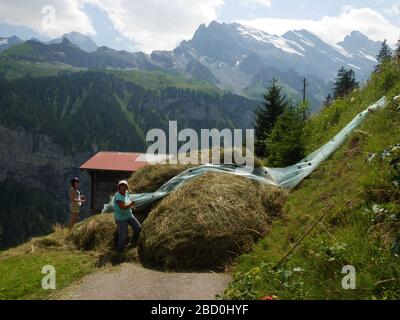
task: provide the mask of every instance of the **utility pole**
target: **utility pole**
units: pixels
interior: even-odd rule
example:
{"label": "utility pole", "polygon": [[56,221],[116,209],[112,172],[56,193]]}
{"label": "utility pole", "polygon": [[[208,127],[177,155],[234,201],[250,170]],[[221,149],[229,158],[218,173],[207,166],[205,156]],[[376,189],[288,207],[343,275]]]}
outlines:
{"label": "utility pole", "polygon": [[307,102],[306,101],[306,94],[307,82],[306,78],[304,78],[303,83],[303,103]]}

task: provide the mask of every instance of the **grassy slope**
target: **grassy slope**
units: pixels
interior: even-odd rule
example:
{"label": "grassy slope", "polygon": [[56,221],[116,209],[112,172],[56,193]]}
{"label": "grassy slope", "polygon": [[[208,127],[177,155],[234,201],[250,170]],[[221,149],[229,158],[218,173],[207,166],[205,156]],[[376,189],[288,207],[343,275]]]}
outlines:
{"label": "grassy slope", "polygon": [[62,64],[52,63],[35,63],[23,61],[18,61],[11,59],[7,59],[3,57],[0,57],[0,73],[4,78],[8,80],[12,80],[26,77],[28,75],[32,77],[38,77],[57,76],[60,71],[64,71],[77,72],[83,70]]}
{"label": "grassy slope", "polygon": [[[398,104],[391,102],[386,109],[370,116],[358,131],[353,134],[338,152],[290,194],[283,218],[275,221],[271,233],[254,247],[254,251],[239,258],[234,273],[234,280],[226,291],[225,298],[246,299],[258,299],[268,295],[275,295],[280,299],[400,299],[400,258],[391,253],[390,248],[399,230],[399,220],[392,219],[400,210],[400,192],[392,184],[388,162],[377,159],[369,164],[366,160],[369,153],[381,152],[385,148],[400,142],[400,112],[396,110]],[[354,93],[342,101],[338,101],[310,120],[307,129],[309,137],[308,142],[308,151],[314,150],[330,139],[357,114],[384,95],[391,99],[400,93],[400,66],[392,66],[381,74],[374,77],[364,90]],[[342,279],[345,275],[341,273],[344,265],[353,265],[357,270],[356,290],[343,290],[341,284]],[[313,229],[290,258],[276,268],[277,263],[321,215],[327,211],[327,217]],[[376,204],[389,210],[379,216],[370,209]]]}
{"label": "grassy slope", "polygon": [[[103,72],[108,72],[125,81],[133,83],[149,90],[156,91],[170,87],[173,87],[183,89],[196,90],[212,94],[223,94],[223,91],[205,82],[189,79],[183,76],[173,75],[166,73],[153,71],[131,70],[116,70],[104,69]],[[15,60],[4,56],[0,56],[0,73],[6,80],[12,80],[26,77],[28,74],[32,77],[39,77],[56,76],[63,71],[74,72],[85,71],[88,69],[78,68],[59,63],[40,63]]]}
{"label": "grassy slope", "polygon": [[[243,91],[244,95],[252,99],[263,101],[263,96],[265,93],[265,87],[261,86],[262,85],[259,85],[255,86],[250,86],[246,87]],[[295,104],[301,99],[301,93],[292,88],[288,85],[284,83],[280,82],[280,84],[282,88],[283,93],[287,96],[287,99]]]}
{"label": "grassy slope", "polygon": [[189,79],[183,76],[169,74],[161,72],[153,71],[131,70],[109,70],[110,73],[123,80],[134,83],[138,85],[142,86],[147,89],[156,91],[162,89],[169,87],[174,87],[182,89],[186,89],[203,91],[209,93],[223,93],[219,90],[217,88],[206,82]]}
{"label": "grassy slope", "polygon": [[[40,55],[32,44],[28,43],[24,43],[13,47],[0,54],[0,73],[7,79],[12,79],[25,77],[28,71],[33,77],[48,76],[56,76],[60,70],[78,71],[84,69],[74,67],[60,63],[47,63],[43,61],[42,63],[30,62],[40,60]],[[174,75],[162,72],[154,71],[133,70],[103,69],[126,81],[132,82],[145,88],[151,90],[157,90],[169,87],[174,87],[184,89],[198,90],[213,93],[222,93],[216,87],[204,81],[200,81],[187,78],[183,75]]]}
{"label": "grassy slope", "polygon": [[[67,251],[55,251],[47,250],[44,252],[39,252],[26,255],[14,256],[0,259],[0,272],[2,276],[0,280],[0,300],[41,299],[45,299],[83,276],[93,270],[93,263],[90,257],[82,253]],[[56,271],[56,284],[57,288],[55,291],[42,289],[41,284],[42,279],[45,275],[41,273],[42,268],[47,265],[51,265],[55,267]]]}
{"label": "grassy slope", "polygon": [[[0,300],[41,299],[47,299],[60,290],[87,274],[95,270],[97,261],[93,254],[86,252],[79,252],[63,243],[67,230],[58,228],[55,233],[47,237],[35,239],[21,246],[5,251],[0,252]],[[56,290],[44,290],[41,285],[41,281],[45,275],[41,273],[42,268],[47,265],[55,266],[56,272]]]}

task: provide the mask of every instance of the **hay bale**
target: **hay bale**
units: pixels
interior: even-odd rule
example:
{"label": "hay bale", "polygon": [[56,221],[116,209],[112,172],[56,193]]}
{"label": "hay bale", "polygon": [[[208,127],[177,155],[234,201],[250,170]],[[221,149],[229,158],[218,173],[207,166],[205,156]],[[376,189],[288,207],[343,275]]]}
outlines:
{"label": "hay bale", "polygon": [[228,174],[222,174],[208,173],[187,183],[162,201],[150,214],[144,223],[139,243],[139,254],[143,263],[149,265],[171,270],[191,270],[221,267],[235,255],[245,251],[255,241],[266,235],[270,228],[271,217],[280,213],[287,194],[280,189],[259,184],[253,181],[240,177]]}
{"label": "hay bale", "polygon": [[61,243],[58,241],[49,237],[43,237],[41,238],[33,238],[31,241],[31,243],[35,246],[43,248],[50,248],[61,247]]}
{"label": "hay bale", "polygon": [[[114,265],[126,262],[138,261],[137,247],[127,247],[123,253],[116,253],[118,234],[117,227],[112,214],[100,214],[92,217],[76,225],[71,231],[66,240],[74,245],[78,250],[89,251],[92,256],[97,259],[97,266],[101,267],[107,265]],[[127,245],[132,237],[133,233],[132,229],[128,227]]]}
{"label": "hay bale", "polygon": [[149,165],[135,172],[129,180],[129,192],[133,194],[148,193],[154,192],[158,190],[161,186],[176,176],[193,166],[189,165],[178,164],[178,165],[165,164],[163,165]]}
{"label": "hay bale", "polygon": [[[185,160],[179,155],[178,160],[179,164],[165,164],[149,165],[140,169],[132,175],[128,182],[129,184],[129,192],[133,194],[150,193],[157,191],[160,187],[173,178],[186,170],[198,166],[194,164],[184,163]],[[225,149],[221,148],[219,151],[220,155],[220,163],[224,164],[224,155],[226,151],[235,152],[240,152],[235,149]],[[201,152],[195,152],[193,161],[197,160],[199,166],[201,163]],[[255,157],[254,161],[254,165],[256,168],[264,165],[259,158]],[[212,150],[208,150],[210,163],[212,163]],[[245,153],[245,150],[241,151]]]}
{"label": "hay bale", "polygon": [[53,226],[53,233],[43,237],[33,238],[30,242],[32,245],[41,248],[59,248],[67,246],[66,239],[69,233],[67,228],[66,228],[59,224],[57,224]]}
{"label": "hay bale", "polygon": [[[205,151],[208,153],[208,158],[206,162],[203,162],[202,153],[204,152],[202,151],[193,152],[191,156],[187,155],[180,154],[177,158],[179,163],[195,163],[199,165],[202,164],[214,163],[215,164],[240,164],[236,162],[236,155],[245,156],[249,151],[245,148],[217,148],[215,149],[209,149]],[[260,159],[254,155],[254,168],[262,167],[264,165],[261,159]],[[214,161],[213,154],[215,151],[217,155],[217,161]],[[225,160],[225,152],[229,156],[226,163]]]}
{"label": "hay bale", "polygon": [[115,250],[117,238],[117,228],[113,216],[110,214],[102,214],[93,216],[78,224],[72,229],[68,239],[70,241],[74,244],[77,249],[85,251],[93,250],[102,252],[109,250]]}

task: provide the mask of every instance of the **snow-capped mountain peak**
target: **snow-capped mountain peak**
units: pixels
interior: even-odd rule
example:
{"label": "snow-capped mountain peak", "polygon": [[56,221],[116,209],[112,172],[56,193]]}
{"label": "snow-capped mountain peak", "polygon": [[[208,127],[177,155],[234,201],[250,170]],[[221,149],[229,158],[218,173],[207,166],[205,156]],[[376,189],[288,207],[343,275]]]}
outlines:
{"label": "snow-capped mountain peak", "polygon": [[66,39],[81,49],[88,52],[93,52],[97,50],[98,48],[97,44],[89,37],[85,35],[81,34],[77,32],[71,32],[66,34],[65,34],[60,38],[49,41],[47,44],[55,44],[62,43],[63,39]]}
{"label": "snow-capped mountain peak", "polygon": [[374,41],[370,39],[365,35],[358,31],[353,31],[351,34],[347,35],[343,41],[337,44],[347,50],[349,53],[356,54],[361,50],[364,53],[370,56],[376,56],[382,43],[378,41]]}
{"label": "snow-capped mountain peak", "polygon": [[[293,47],[297,45],[289,41],[281,37],[276,35],[272,35],[260,30],[255,29],[251,27],[237,24],[237,29],[241,35],[245,38],[250,39],[267,44],[270,44],[283,51],[290,54],[296,54],[302,56],[304,55]],[[302,48],[300,47],[300,51]],[[297,48],[299,49],[298,45]]]}
{"label": "snow-capped mountain peak", "polygon": [[14,37],[5,38],[7,37],[0,37],[0,52],[1,52],[15,45],[22,43],[23,41],[17,37],[13,36]]}

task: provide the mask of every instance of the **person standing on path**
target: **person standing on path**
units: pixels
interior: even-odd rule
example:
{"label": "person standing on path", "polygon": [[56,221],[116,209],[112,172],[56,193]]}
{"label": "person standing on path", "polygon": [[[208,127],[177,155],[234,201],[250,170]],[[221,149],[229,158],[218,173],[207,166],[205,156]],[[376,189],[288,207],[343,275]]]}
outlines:
{"label": "person standing on path", "polygon": [[79,178],[75,177],[75,178],[71,180],[71,187],[69,192],[70,204],[70,209],[71,215],[70,219],[69,228],[72,229],[77,222],[79,217],[80,211],[82,204],[86,202],[86,198],[82,195],[78,189],[81,181]]}
{"label": "person standing on path", "polygon": [[131,201],[128,191],[128,182],[125,180],[123,180],[118,183],[118,191],[113,198],[113,202],[115,211],[114,216],[118,229],[118,241],[117,252],[121,253],[124,251],[128,228],[129,224],[133,229],[134,233],[133,234],[132,243],[134,246],[139,238],[141,229],[141,225],[132,212],[135,207],[135,203]]}

